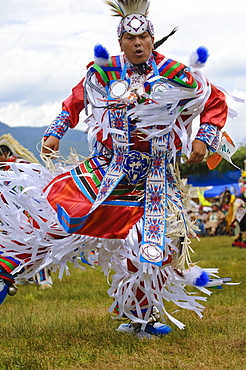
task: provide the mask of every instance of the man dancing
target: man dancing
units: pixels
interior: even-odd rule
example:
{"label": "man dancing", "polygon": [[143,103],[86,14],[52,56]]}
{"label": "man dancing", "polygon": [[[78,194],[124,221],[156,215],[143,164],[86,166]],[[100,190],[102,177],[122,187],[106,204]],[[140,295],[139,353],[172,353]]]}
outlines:
{"label": "man dancing", "polygon": [[[121,18],[117,32],[120,47],[123,54],[110,57],[106,49],[100,45],[95,46],[95,61],[88,64],[86,77],[73,88],[72,93],[63,103],[61,112],[44,133],[43,152],[54,156],[59,147],[59,141],[69,128],[73,128],[78,124],[80,112],[84,109],[88,113],[87,104],[91,105],[92,115],[87,118],[89,146],[91,150],[91,156],[77,167],[54,178],[44,189],[45,196],[52,208],[50,212],[54,218],[53,210],[57,213],[57,217],[64,230],[65,240],[75,240],[77,248],[71,243],[61,250],[62,240],[58,246],[54,243],[47,246],[40,262],[48,264],[52,260],[61,265],[83,252],[84,257],[92,251],[97,251],[98,263],[107,275],[110,269],[114,271],[109,294],[114,300],[109,312],[114,312],[118,318],[129,319],[129,323],[120,325],[119,329],[141,336],[167,334],[171,329],[163,323],[166,316],[180,328],[185,326],[166,311],[164,301],[171,301],[179,306],[194,311],[200,316],[204,307],[198,301],[206,298],[187,293],[185,285],[193,285],[206,294],[210,292],[203,287],[208,284],[209,276],[206,270],[192,264],[189,253],[190,247],[189,235],[196,235],[196,228],[187,215],[190,205],[186,190],[179,176],[178,164],[181,153],[186,155],[190,164],[201,162],[208,148],[216,152],[219,141],[219,131],[225,124],[228,111],[224,94],[207,80],[200,71],[207,58],[207,50],[199,47],[193,58],[191,68],[154,51],[154,28],[147,16],[149,5],[147,0],[106,1],[115,14]],[[200,127],[192,143],[190,138],[193,119],[200,114]],[[209,275],[217,271],[209,269]],[[31,257],[35,262],[39,258]]]}

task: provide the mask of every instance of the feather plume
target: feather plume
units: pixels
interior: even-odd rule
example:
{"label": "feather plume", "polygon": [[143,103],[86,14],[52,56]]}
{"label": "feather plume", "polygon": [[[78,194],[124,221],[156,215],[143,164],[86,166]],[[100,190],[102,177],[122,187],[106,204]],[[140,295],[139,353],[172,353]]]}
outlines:
{"label": "feather plume", "polygon": [[109,54],[106,48],[101,45],[102,44],[97,44],[94,48],[94,57],[95,63],[101,66],[102,66],[106,65],[109,61]]}
{"label": "feather plume", "polygon": [[197,69],[202,68],[204,67],[207,60],[209,56],[209,53],[207,48],[203,46],[199,46],[196,51],[191,54],[190,59],[190,66]]}
{"label": "feather plume", "polygon": [[208,283],[209,279],[209,277],[208,273],[197,266],[193,266],[188,270],[184,272],[184,276],[187,281],[189,285],[192,285],[200,287],[204,286]]}
{"label": "feather plume", "polygon": [[120,16],[124,18],[125,16],[122,9],[121,9],[119,5],[114,3],[111,1],[105,0],[105,3],[109,5],[111,7],[111,11],[114,13],[111,15],[116,16]]}
{"label": "feather plume", "polygon": [[145,16],[147,16],[150,3],[149,0],[114,0],[114,3],[113,1],[105,0],[105,3],[109,5],[110,6],[114,16],[120,16],[124,18],[125,17],[130,14],[141,14]]}

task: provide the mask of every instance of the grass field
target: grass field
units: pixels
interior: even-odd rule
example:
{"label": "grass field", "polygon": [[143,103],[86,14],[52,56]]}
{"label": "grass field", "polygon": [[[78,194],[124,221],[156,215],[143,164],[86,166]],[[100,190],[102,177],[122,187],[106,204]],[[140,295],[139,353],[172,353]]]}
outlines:
{"label": "grass field", "polygon": [[[119,322],[111,319],[108,311],[111,301],[107,294],[108,286],[102,273],[98,270],[89,267],[85,270],[71,268],[71,276],[65,276],[61,283],[53,272],[54,285],[52,289],[40,290],[36,285],[20,286],[16,296],[8,297],[0,309],[1,316],[0,335],[0,370],[47,370],[64,369],[68,370],[83,369],[108,370],[145,370],[174,369],[181,370],[202,369],[211,370],[226,369],[241,370],[246,369],[246,321],[245,308],[246,286],[246,249],[231,248],[233,238],[225,236],[203,238],[199,244],[195,239],[192,244],[194,250],[193,261],[198,262],[203,267],[218,267],[221,277],[232,277],[234,282],[242,282],[236,286],[225,286],[221,289],[213,289],[213,294],[208,299],[202,320],[194,313],[186,311],[179,311],[173,314],[187,326],[183,331],[169,323],[173,330],[169,335],[153,340],[146,339],[141,340],[123,333],[116,332]],[[168,304],[167,308],[169,312],[175,311],[176,307]]]}

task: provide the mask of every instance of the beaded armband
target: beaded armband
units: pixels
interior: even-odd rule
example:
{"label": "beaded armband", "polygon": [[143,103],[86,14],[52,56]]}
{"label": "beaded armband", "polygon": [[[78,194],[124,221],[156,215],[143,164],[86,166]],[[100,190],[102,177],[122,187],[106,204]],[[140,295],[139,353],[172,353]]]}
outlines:
{"label": "beaded armband", "polygon": [[204,124],[206,123],[202,124],[201,125],[195,138],[196,140],[200,140],[206,144],[209,150],[216,151],[218,147],[219,143],[219,139],[220,137],[219,133],[219,129],[215,126],[211,124]]}
{"label": "beaded armband", "polygon": [[62,111],[57,117],[45,131],[43,135],[44,137],[53,136],[58,137],[56,138],[60,139],[64,136],[67,131],[70,124],[70,115],[68,112],[64,111]]}

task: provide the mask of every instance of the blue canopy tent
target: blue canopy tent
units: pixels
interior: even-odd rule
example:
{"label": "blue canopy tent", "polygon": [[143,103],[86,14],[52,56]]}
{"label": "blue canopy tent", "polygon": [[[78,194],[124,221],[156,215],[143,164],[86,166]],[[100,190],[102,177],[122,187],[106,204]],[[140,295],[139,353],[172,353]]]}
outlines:
{"label": "blue canopy tent", "polygon": [[235,194],[239,194],[240,190],[239,189],[238,181],[241,175],[241,171],[239,170],[232,171],[228,171],[224,173],[220,173],[219,171],[215,170],[203,175],[192,175],[188,176],[187,183],[195,187],[203,187],[212,186],[212,188],[204,192],[205,198],[212,198],[217,196],[221,194],[224,190],[228,189]]}
{"label": "blue canopy tent", "polygon": [[204,197],[207,198],[213,198],[218,196],[227,189],[230,190],[231,194],[239,194],[240,191],[238,182],[233,184],[221,185],[214,186],[210,189],[206,190],[204,193]]}
{"label": "blue canopy tent", "polygon": [[192,175],[188,176],[188,180],[187,183],[192,185],[193,186],[202,187],[211,186],[224,185],[228,185],[237,183],[241,175],[241,171],[239,170],[232,171],[228,171],[224,173],[220,173],[219,171],[215,170],[214,171],[210,171],[206,174],[200,175]]}

